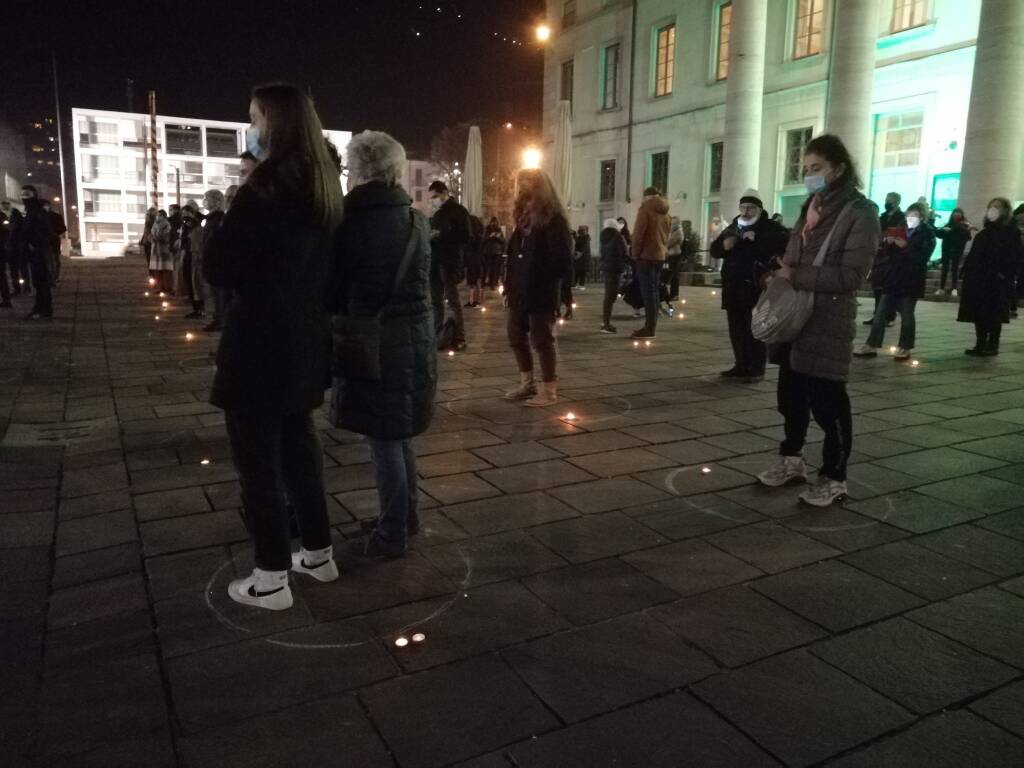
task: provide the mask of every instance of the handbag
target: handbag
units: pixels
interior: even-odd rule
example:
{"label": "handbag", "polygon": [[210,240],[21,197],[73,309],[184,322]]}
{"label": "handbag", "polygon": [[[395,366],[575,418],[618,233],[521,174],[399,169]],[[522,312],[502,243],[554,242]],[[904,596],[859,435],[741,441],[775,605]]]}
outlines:
{"label": "handbag", "polygon": [[408,270],[420,239],[414,213],[410,211],[410,236],[402,259],[397,270],[390,293],[375,313],[370,315],[337,315],[332,319],[333,367],[335,375],[343,379],[373,382],[382,381],[382,373],[380,355],[382,318],[384,311],[399,288]]}
{"label": "handbag", "polygon": [[[814,308],[815,292],[794,288],[788,279],[772,278],[759,298],[752,314],[751,328],[753,337],[767,344],[780,344],[792,342],[800,333],[811,317]],[[833,234],[852,208],[855,201],[851,200],[841,210],[820,249],[812,265],[816,268],[820,268],[824,262]]]}

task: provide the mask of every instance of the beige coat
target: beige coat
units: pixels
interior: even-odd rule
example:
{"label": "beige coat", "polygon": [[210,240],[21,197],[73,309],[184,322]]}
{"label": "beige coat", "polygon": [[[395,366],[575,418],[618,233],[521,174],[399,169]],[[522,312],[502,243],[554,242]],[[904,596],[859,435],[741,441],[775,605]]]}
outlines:
{"label": "beige coat", "polygon": [[632,255],[634,259],[646,261],[665,261],[670,228],[669,205],[662,196],[652,196],[643,202],[638,212],[632,236]]}
{"label": "beige coat", "polygon": [[[812,265],[818,253],[803,249],[802,220],[794,229],[784,257],[784,263],[795,268],[791,281],[795,288],[815,292],[814,313],[791,346],[790,361],[793,370],[806,375],[829,380],[847,381],[856,332],[857,294],[870,270],[880,239],[878,211],[873,203],[856,193],[859,199],[832,236],[823,265],[819,269]],[[818,226],[830,227],[839,214],[835,211],[831,221],[822,220]]]}

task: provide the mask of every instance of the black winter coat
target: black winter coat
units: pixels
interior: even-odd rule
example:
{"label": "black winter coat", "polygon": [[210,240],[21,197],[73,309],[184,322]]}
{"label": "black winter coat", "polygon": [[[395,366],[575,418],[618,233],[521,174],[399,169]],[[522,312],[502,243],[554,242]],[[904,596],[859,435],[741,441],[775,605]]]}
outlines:
{"label": "black winter coat", "polygon": [[431,243],[432,253],[436,262],[451,274],[457,274],[463,267],[464,253],[472,238],[472,224],[468,210],[450,197],[435,213],[430,222],[431,229],[440,233]]}
{"label": "black winter coat", "polygon": [[52,231],[52,226],[49,213],[44,210],[38,198],[25,200],[25,214],[18,222],[9,240],[8,247],[11,253],[32,263],[48,264],[51,253]]}
{"label": "black winter coat", "polygon": [[210,403],[226,410],[289,414],[305,413],[320,406],[329,380],[329,329],[324,301],[332,244],[332,229],[310,225],[307,211],[283,201],[268,200],[247,184],[240,187],[231,208],[207,244],[203,262],[203,276],[213,287],[233,289],[234,299],[226,310]]}
{"label": "black winter coat", "polygon": [[488,225],[484,235],[483,252],[484,256],[501,256],[504,254],[505,246],[504,236],[500,226],[493,227]]}
{"label": "black winter coat", "polygon": [[872,266],[870,277],[872,288],[876,290],[884,290],[887,283],[895,254],[900,250],[897,245],[884,243],[884,238],[888,236],[887,230],[894,229],[906,229],[906,215],[901,209],[890,211],[885,211],[879,218],[881,236],[882,240]]}
{"label": "black winter coat", "polygon": [[882,287],[884,293],[892,294],[896,298],[924,298],[928,265],[936,243],[934,230],[927,224],[923,222],[908,234],[908,239],[906,247],[893,249],[888,275]]}
{"label": "black winter coat", "polygon": [[[430,227],[427,219],[415,210],[410,220],[411,199],[400,186],[389,187],[378,181],[356,187],[346,196],[345,218],[337,233],[328,305],[331,311],[350,316],[373,316],[386,303],[381,319],[381,366],[383,379],[379,382],[345,379],[345,371],[335,371],[332,414],[335,426],[377,439],[394,440],[414,437],[429,428],[433,416],[437,377],[437,356],[433,316],[429,291],[430,257]],[[410,238],[412,220],[418,244],[410,265],[395,294],[391,296],[396,274]]]}
{"label": "black winter coat", "polygon": [[518,226],[509,240],[505,292],[509,307],[516,310],[541,314],[556,314],[559,308],[560,286],[563,281],[572,282],[573,235],[565,218],[557,214],[546,226],[528,232]]}
{"label": "black winter coat", "polygon": [[971,231],[965,223],[955,224],[951,222],[942,228],[935,230],[936,236],[942,240],[942,255],[943,259],[957,260],[962,256],[967,243],[972,239]]}
{"label": "black winter coat", "polygon": [[990,326],[1009,322],[1011,301],[1015,275],[1023,255],[1019,228],[1011,221],[1008,225],[986,222],[984,227],[976,236],[962,268],[961,295],[957,320],[961,322],[977,323]]}
{"label": "black winter coat", "polygon": [[629,260],[628,244],[618,228],[607,227],[601,231],[600,236],[601,268],[606,273],[622,273],[625,269]]}
{"label": "black winter coat", "polygon": [[[738,217],[722,231],[710,247],[711,258],[722,259],[721,275],[722,279],[722,309],[734,311],[745,311],[755,306],[762,290],[761,279],[768,270],[772,259],[785,253],[789,239],[789,230],[771,219],[766,211],[762,211],[760,218],[751,226],[745,228],[740,226]],[[724,250],[724,241],[730,237],[738,238],[731,251]],[[743,236],[748,232],[754,232],[754,240],[748,240]]]}

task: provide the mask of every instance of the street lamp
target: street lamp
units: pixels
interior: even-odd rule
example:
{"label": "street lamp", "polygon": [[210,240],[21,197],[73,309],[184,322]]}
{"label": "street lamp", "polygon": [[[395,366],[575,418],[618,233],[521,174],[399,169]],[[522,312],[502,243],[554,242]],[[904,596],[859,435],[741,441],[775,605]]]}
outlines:
{"label": "street lamp", "polygon": [[542,159],[542,153],[537,147],[527,147],[522,154],[522,167],[525,169],[538,169],[541,167]]}
{"label": "street lamp", "polygon": [[537,41],[543,44],[550,40],[552,33],[551,28],[546,24],[541,24],[536,27],[535,33]]}

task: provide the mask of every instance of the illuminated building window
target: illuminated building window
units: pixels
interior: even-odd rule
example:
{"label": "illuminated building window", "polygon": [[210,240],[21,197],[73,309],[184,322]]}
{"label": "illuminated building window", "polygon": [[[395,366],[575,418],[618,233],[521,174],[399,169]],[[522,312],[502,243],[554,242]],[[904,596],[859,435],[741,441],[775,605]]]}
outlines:
{"label": "illuminated building window", "polygon": [[922,140],[924,109],[917,109],[904,112],[878,116],[876,124],[875,139],[875,169],[886,169],[912,167],[919,165]]}
{"label": "illuminated building window", "polygon": [[657,29],[657,44],[655,52],[655,96],[658,97],[672,94],[673,88],[676,36],[676,25],[672,23]]}
{"label": "illuminated building window", "polygon": [[927,20],[927,0],[894,0],[891,32],[896,33],[924,25]]}
{"label": "illuminated building window", "polygon": [[797,7],[793,59],[800,59],[822,53],[822,41],[825,11],[825,0],[798,0]]}
{"label": "illuminated building window", "polygon": [[785,158],[784,185],[791,185],[801,184],[804,178],[803,163],[803,157],[807,144],[811,141],[813,130],[810,126],[787,131],[786,135]]}
{"label": "illuminated building window", "polygon": [[601,161],[599,167],[599,202],[610,202],[615,200],[615,192],[616,160],[609,160]]}
{"label": "illuminated building window", "polygon": [[613,109],[619,106],[618,98],[620,63],[620,45],[616,43],[605,47],[601,49],[601,63],[600,72],[601,76],[600,91],[601,97],[600,108],[605,109]]}
{"label": "illuminated building window", "polygon": [[669,151],[659,151],[661,152],[650,153],[648,161],[648,186],[656,187],[662,194],[667,194],[668,190],[669,164]]}
{"label": "illuminated building window", "polygon": [[708,164],[709,162],[708,183],[708,194],[712,195],[717,194],[721,191],[722,175],[722,169],[724,150],[724,143],[720,141],[711,143],[709,147]]}
{"label": "illuminated building window", "polygon": [[731,38],[731,20],[732,2],[727,2],[718,7],[718,28],[717,33],[715,79],[720,82],[728,77],[730,44]]}

